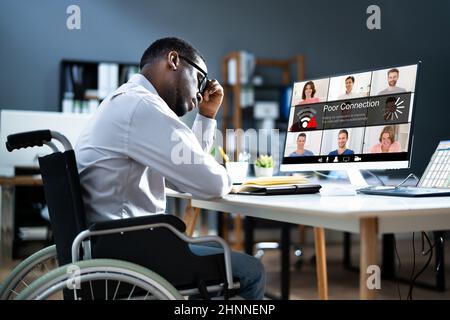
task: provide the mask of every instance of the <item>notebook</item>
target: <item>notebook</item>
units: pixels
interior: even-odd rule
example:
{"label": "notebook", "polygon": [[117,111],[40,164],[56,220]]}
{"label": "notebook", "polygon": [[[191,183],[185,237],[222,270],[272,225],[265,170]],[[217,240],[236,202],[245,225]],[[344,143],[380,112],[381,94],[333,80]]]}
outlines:
{"label": "notebook", "polygon": [[310,194],[319,192],[321,186],[316,184],[307,184],[308,180],[303,176],[282,176],[258,178],[246,181],[240,185],[234,186],[231,193],[253,195],[272,195],[295,194]]}

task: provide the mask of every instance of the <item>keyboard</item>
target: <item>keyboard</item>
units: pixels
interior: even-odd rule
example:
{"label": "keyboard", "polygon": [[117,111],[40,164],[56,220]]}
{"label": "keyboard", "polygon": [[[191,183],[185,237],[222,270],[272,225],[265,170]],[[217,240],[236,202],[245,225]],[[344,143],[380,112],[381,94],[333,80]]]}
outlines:
{"label": "keyboard", "polygon": [[436,188],[412,187],[377,186],[369,186],[357,190],[358,193],[374,195],[398,196],[403,197],[423,197],[446,196],[450,196],[450,189]]}

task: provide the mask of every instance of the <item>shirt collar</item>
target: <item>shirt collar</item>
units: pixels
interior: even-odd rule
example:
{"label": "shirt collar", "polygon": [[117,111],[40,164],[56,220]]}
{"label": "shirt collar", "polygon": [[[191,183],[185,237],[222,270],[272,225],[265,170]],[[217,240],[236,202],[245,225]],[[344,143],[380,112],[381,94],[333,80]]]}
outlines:
{"label": "shirt collar", "polygon": [[149,80],[144,76],[141,74],[136,74],[132,76],[128,82],[138,85],[142,86],[143,87],[147,90],[154,94],[158,95],[157,91],[156,90]]}

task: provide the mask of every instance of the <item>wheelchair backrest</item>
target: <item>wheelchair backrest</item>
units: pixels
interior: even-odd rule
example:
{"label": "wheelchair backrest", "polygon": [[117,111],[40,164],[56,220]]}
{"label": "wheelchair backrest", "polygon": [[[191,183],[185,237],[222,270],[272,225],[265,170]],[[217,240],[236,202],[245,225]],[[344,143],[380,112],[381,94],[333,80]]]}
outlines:
{"label": "wheelchair backrest", "polygon": [[73,150],[69,150],[64,152],[56,152],[39,158],[39,162],[49,213],[54,239],[57,250],[59,265],[63,265],[71,262],[71,249],[72,243],[76,236],[82,231],[86,229],[86,220],[84,206],[82,199],[81,188],[76,164],[75,155]]}

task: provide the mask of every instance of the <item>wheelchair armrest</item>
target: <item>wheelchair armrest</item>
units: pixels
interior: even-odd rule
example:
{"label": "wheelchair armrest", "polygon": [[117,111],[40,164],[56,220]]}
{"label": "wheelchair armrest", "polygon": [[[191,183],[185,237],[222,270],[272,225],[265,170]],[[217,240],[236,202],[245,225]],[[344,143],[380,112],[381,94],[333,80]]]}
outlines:
{"label": "wheelchair armrest", "polygon": [[143,225],[161,223],[166,223],[171,225],[178,230],[183,233],[185,232],[186,226],[182,220],[173,215],[169,214],[157,214],[155,215],[150,215],[146,216],[123,219],[98,222],[94,223],[89,226],[89,231],[98,231],[114,229],[130,227],[138,226]]}

